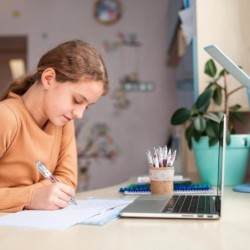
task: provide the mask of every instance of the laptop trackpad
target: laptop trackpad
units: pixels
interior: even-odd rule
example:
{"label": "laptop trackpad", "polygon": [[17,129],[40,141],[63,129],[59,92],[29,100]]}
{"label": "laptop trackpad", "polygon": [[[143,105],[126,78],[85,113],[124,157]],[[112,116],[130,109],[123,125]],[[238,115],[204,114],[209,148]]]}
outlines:
{"label": "laptop trackpad", "polygon": [[123,211],[124,212],[128,212],[141,213],[145,212],[146,213],[153,213],[162,212],[162,211],[168,202],[170,198],[171,197],[166,196],[162,196],[146,195],[145,196],[143,195],[137,199],[132,203],[126,207]]}

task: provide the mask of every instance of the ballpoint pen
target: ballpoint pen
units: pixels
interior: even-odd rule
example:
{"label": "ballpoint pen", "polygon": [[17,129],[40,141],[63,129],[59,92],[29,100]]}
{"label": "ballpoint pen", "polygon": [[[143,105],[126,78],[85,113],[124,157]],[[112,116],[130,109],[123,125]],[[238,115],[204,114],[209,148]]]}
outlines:
{"label": "ballpoint pen", "polygon": [[[57,182],[57,180],[52,174],[46,167],[46,166],[39,161],[36,161],[36,166],[44,177],[48,179],[53,183]],[[77,205],[77,204],[74,198],[70,198],[72,199],[70,200],[73,204]]]}

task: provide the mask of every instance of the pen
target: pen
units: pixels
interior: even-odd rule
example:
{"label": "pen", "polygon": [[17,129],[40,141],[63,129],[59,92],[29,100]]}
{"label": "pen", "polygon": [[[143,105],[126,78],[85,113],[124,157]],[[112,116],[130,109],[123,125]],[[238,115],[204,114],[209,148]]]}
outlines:
{"label": "pen", "polygon": [[[56,178],[52,175],[52,174],[46,167],[46,166],[39,161],[36,161],[36,166],[44,177],[48,179],[53,183],[57,182]],[[70,200],[73,204],[77,205],[77,204],[74,198],[70,198],[72,199]]]}
{"label": "pen", "polygon": [[147,153],[147,157],[148,165],[152,167],[153,165],[153,161],[152,156],[150,150],[148,150]]}
{"label": "pen", "polygon": [[155,151],[153,155],[153,159],[154,167],[159,168],[159,162],[158,157],[156,151]]}
{"label": "pen", "polygon": [[169,166],[173,166],[176,156],[176,149],[171,156],[171,160],[170,161]]}
{"label": "pen", "polygon": [[166,167],[167,166],[168,152],[167,146],[165,145],[163,149],[163,166]]}
{"label": "pen", "polygon": [[158,154],[159,166],[162,167],[163,167],[163,151],[161,147],[158,147],[157,154]]}

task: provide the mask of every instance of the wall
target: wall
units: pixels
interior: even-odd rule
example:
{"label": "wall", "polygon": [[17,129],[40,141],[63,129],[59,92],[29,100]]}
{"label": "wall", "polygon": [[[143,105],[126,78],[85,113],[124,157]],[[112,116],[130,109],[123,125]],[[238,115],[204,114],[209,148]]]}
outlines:
{"label": "wall", "polygon": [[[92,159],[89,168],[89,177],[88,188],[97,188],[117,184],[133,176],[147,173],[145,151],[155,146],[164,145],[168,137],[170,116],[175,109],[176,100],[174,70],[166,67],[166,48],[167,32],[166,17],[168,0],[157,0],[157,2],[149,0],[127,0],[122,1],[124,11],[122,19],[118,23],[111,26],[103,26],[96,21],[92,15],[94,0],[46,0],[42,1],[36,0],[11,0],[5,1],[1,0],[0,17],[0,35],[28,35],[28,71],[33,70],[40,56],[50,48],[65,40],[77,38],[84,39],[90,42],[99,49],[103,56],[109,72],[111,92],[103,98],[85,114],[83,120],[76,125],[81,128],[78,144],[84,143],[86,137],[89,133],[90,128],[97,122],[108,124],[111,137],[119,149],[119,155],[113,162],[106,159]],[[136,92],[127,95],[131,103],[129,108],[123,111],[118,115],[114,115],[114,101],[111,94],[119,85],[120,78],[134,70],[138,71],[142,80],[155,82],[155,91],[146,93]],[[102,44],[104,40],[114,40],[117,32],[130,33],[137,33],[138,41],[142,44],[140,48],[122,47],[111,53],[104,52]]]}
{"label": "wall", "polygon": [[[204,90],[208,83],[209,78],[204,73],[204,66],[206,61],[211,57],[203,50],[204,46],[211,44],[215,44],[220,48],[233,60],[245,70],[245,72],[250,73],[250,66],[249,59],[250,53],[249,49],[250,43],[250,32],[248,27],[250,23],[249,19],[250,3],[248,0],[243,0],[239,1],[235,0],[222,0],[218,1],[214,0],[208,1],[197,1],[196,7],[197,13],[197,44],[198,70],[198,82],[199,94]],[[249,108],[246,91],[247,90],[243,89],[230,96],[229,103],[231,105],[238,103],[242,106],[242,111],[249,111]],[[233,78],[234,77],[228,76],[228,90],[230,91],[242,85]],[[219,64],[216,64],[220,70]]]}
{"label": "wall", "polygon": [[[236,1],[238,0],[222,0],[218,1],[214,0],[208,1],[196,1],[197,17],[196,16],[197,24],[197,43],[198,65],[199,65],[198,74],[199,91],[201,92],[207,86],[208,78],[204,73],[204,68],[205,62],[211,57],[204,51],[203,47],[210,44],[215,44],[225,52],[236,63],[241,66],[248,75],[250,74],[250,35],[249,26],[250,22],[249,18],[250,2],[247,0]],[[241,104],[244,114],[244,122],[236,124],[237,133],[242,134],[249,134],[250,121],[249,108],[249,104],[245,88],[230,96],[229,105]],[[243,85],[230,75],[228,78],[228,87],[229,91]],[[250,169],[248,166],[247,174],[249,180],[250,173]],[[219,70],[221,69],[220,65],[216,64]]]}

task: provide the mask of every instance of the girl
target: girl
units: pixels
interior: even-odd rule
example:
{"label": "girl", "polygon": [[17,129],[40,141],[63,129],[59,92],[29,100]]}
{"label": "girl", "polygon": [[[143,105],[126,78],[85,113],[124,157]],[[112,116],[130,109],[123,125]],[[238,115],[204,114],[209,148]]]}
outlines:
{"label": "girl", "polygon": [[[65,207],[74,195],[77,184],[77,159],[73,120],[82,118],[84,111],[108,91],[108,80],[106,68],[102,59],[98,52],[86,42],[79,40],[73,40],[61,44],[44,54],[38,63],[36,72],[12,83],[0,98],[0,212],[13,212],[25,209],[53,210]],[[59,182],[53,184],[42,176],[35,165],[37,160],[45,164]]]}

